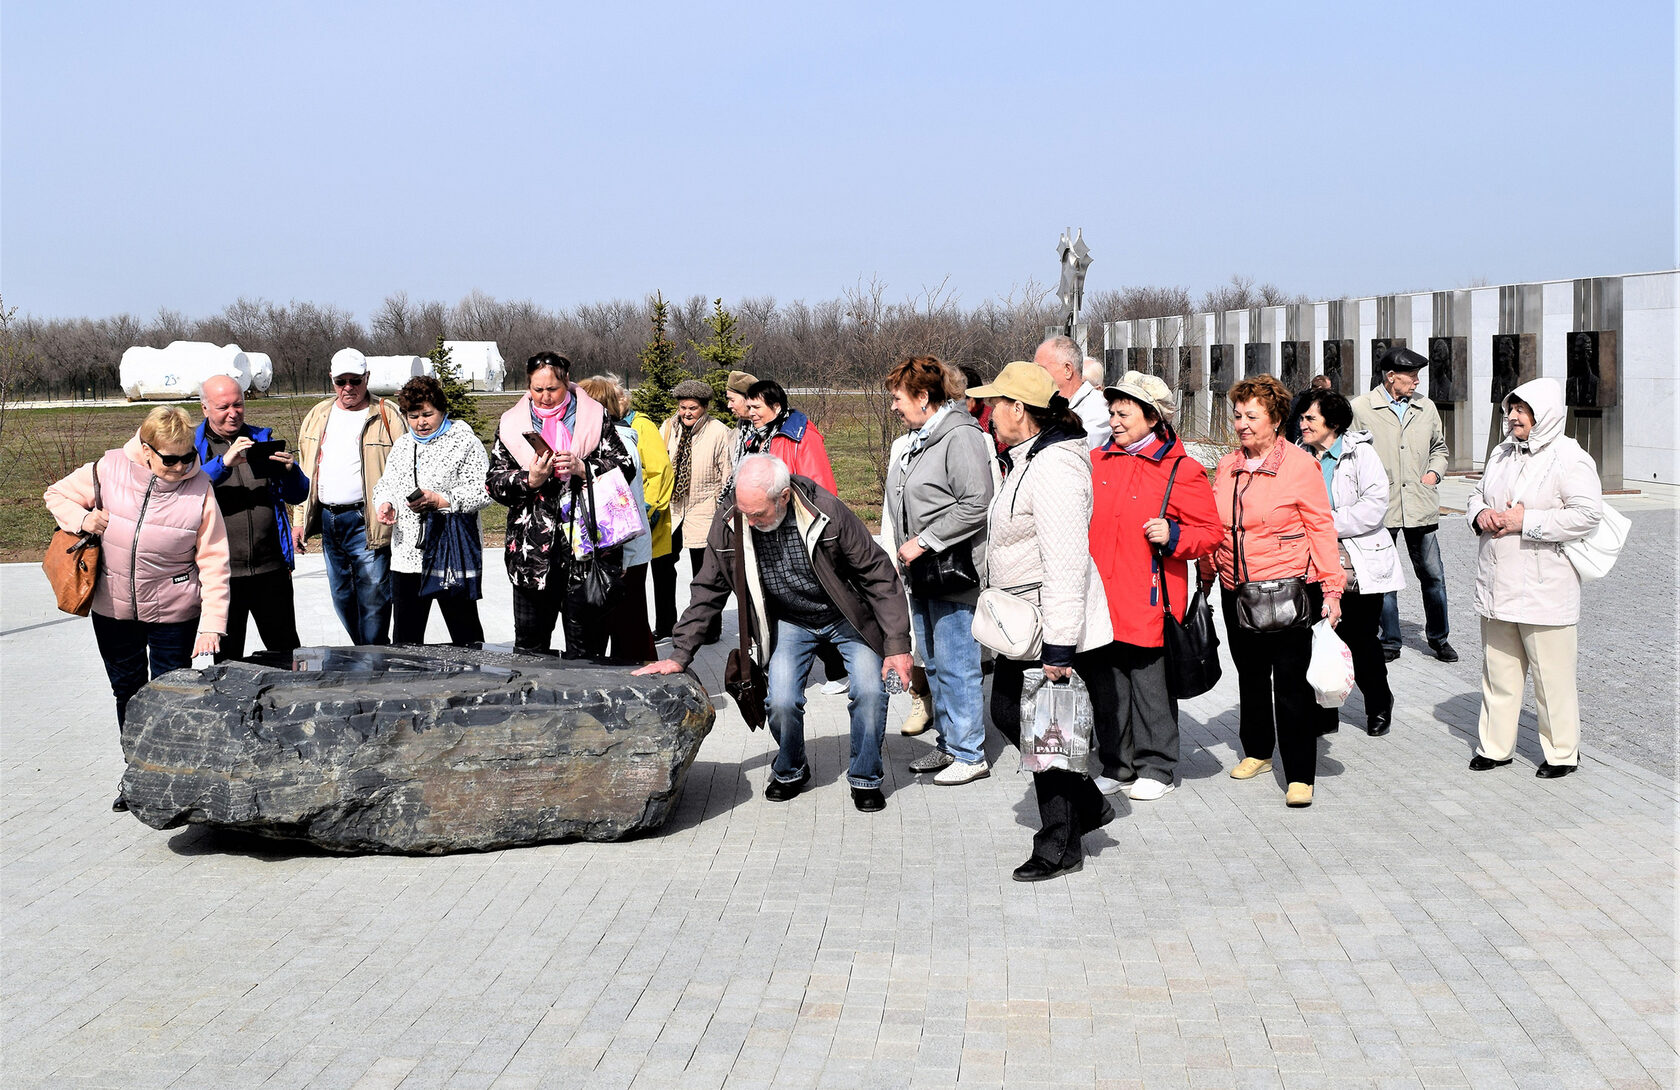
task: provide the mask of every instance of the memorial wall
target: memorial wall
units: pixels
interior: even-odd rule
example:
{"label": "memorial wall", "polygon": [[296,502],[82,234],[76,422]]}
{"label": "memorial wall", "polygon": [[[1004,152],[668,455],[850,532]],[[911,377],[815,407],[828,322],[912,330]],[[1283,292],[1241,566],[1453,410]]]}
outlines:
{"label": "memorial wall", "polygon": [[1439,406],[1452,451],[1451,470],[1477,469],[1500,437],[1498,403],[1511,388],[1534,377],[1552,377],[1565,384],[1569,431],[1594,458],[1608,489],[1646,482],[1680,484],[1680,401],[1680,269],[1661,272],[1391,295],[1111,322],[1104,327],[1103,357],[1110,382],[1127,369],[1157,374],[1184,393],[1180,416],[1186,435],[1207,435],[1215,413],[1225,416],[1225,392],[1240,378],[1267,372],[1298,391],[1316,374],[1328,374],[1342,394],[1352,397],[1376,385],[1375,363],[1388,348],[1403,345],[1427,356],[1431,364],[1420,373],[1421,390]]}

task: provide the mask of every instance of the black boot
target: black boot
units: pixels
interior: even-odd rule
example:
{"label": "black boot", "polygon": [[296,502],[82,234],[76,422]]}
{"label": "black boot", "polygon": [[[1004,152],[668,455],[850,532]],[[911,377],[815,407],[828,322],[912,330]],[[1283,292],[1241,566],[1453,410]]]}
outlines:
{"label": "black boot", "polygon": [[1393,699],[1392,694],[1384,706],[1368,712],[1367,729],[1368,735],[1375,737],[1386,735],[1389,731],[1392,723]]}

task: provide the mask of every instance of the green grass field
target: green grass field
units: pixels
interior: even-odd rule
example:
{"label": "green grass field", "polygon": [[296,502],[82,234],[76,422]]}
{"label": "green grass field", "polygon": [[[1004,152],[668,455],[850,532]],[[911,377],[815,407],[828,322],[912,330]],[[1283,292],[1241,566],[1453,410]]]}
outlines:
{"label": "green grass field", "polygon": [[[0,562],[38,561],[56,526],[41,498],[48,485],[131,438],[154,403],[118,406],[37,409],[9,408],[0,437]],[[881,486],[866,438],[880,429],[862,396],[830,394],[822,400],[821,413],[813,412],[824,434],[842,498],[874,528],[880,515]],[[276,435],[295,444],[300,422],[319,396],[251,399],[246,418],[255,425],[275,428]],[[496,418],[518,399],[518,393],[479,398],[480,413],[487,423],[479,430],[481,438],[491,438]],[[480,515],[486,544],[499,544],[505,524],[505,509],[493,502]],[[196,420],[201,417],[197,402],[180,403]]]}

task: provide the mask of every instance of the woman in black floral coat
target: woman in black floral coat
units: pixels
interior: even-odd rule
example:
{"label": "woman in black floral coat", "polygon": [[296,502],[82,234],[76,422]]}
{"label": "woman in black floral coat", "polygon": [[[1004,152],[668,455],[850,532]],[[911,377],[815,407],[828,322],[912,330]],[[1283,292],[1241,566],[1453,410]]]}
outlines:
{"label": "woman in black floral coat", "polygon": [[[573,567],[568,525],[581,500],[586,465],[596,477],[618,467],[629,478],[635,464],[613,428],[605,426],[603,407],[570,381],[570,361],[548,350],[527,360],[528,392],[501,417],[490,459],[486,488],[492,498],[508,507],[505,560],[513,591],[515,646],[521,649],[548,652],[557,620],[564,614],[565,658],[599,657],[605,652],[606,628],[600,617],[579,616],[581,610],[565,608]],[[600,551],[601,562],[622,566],[622,547]],[[527,435],[540,435],[542,446],[533,445]]]}

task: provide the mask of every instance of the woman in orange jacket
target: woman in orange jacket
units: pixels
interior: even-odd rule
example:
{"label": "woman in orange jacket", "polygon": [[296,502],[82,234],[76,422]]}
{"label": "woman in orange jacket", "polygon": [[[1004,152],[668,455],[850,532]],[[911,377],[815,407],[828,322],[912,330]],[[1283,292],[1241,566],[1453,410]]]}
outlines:
{"label": "woman in orange jacket", "polygon": [[1096,718],[1096,746],[1103,768],[1096,785],[1108,795],[1122,789],[1133,801],[1154,801],[1173,789],[1179,744],[1177,701],[1169,691],[1163,649],[1163,608],[1169,603],[1176,618],[1183,619],[1188,598],[1187,561],[1209,554],[1223,537],[1205,469],[1188,454],[1170,424],[1177,402],[1161,378],[1130,371],[1116,385],[1105,388],[1113,436],[1091,455],[1094,503],[1090,549],[1103,582],[1115,639],[1109,649],[1117,715]]}
{"label": "woman in orange jacket", "polygon": [[[1225,534],[1213,557],[1222,585],[1222,604],[1231,655],[1239,675],[1240,737],[1244,757],[1230,774],[1245,781],[1271,769],[1274,748],[1283,761],[1289,807],[1310,806],[1316,774],[1317,703],[1306,675],[1311,653],[1311,624],[1319,615],[1338,625],[1344,580],[1337,551],[1337,536],[1322,471],[1311,455],[1282,439],[1281,430],[1291,406],[1290,392],[1274,377],[1261,374],[1230,387],[1234,430],[1241,446],[1219,462],[1214,483],[1215,499]],[[1306,602],[1301,610],[1247,608],[1264,594],[1288,602],[1293,592]]]}

